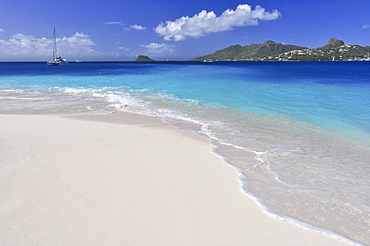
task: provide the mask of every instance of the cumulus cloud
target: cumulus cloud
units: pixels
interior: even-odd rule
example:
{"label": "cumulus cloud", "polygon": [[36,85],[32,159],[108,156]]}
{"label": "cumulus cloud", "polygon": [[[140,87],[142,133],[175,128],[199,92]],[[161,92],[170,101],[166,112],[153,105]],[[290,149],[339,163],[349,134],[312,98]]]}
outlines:
{"label": "cumulus cloud", "polygon": [[133,29],[140,30],[144,30],[147,28],[139,25],[134,24],[136,25],[129,26]]}
{"label": "cumulus cloud", "polygon": [[[0,56],[9,58],[18,59],[24,59],[28,60],[37,59],[49,59],[51,54],[52,44],[52,40],[44,37],[40,38],[35,37],[31,35],[27,35],[19,33],[14,35],[7,40],[0,39]],[[89,35],[80,32],[76,32],[75,34],[69,37],[58,38],[57,42],[59,43],[66,55],[80,56],[84,56],[90,54],[96,54],[100,53],[91,48],[96,45],[89,37]]]}
{"label": "cumulus cloud", "polygon": [[1,28],[0,27],[0,32],[5,32],[5,30]]}
{"label": "cumulus cloud", "polygon": [[151,43],[147,45],[140,45],[140,46],[148,49],[148,52],[153,54],[160,55],[170,54],[174,53],[176,45],[161,43]]}
{"label": "cumulus cloud", "polygon": [[88,53],[97,52],[92,49],[92,47],[96,45],[90,38],[87,34],[80,32],[76,32],[75,34],[69,37],[65,37],[65,36],[59,40],[62,46],[69,50],[69,51],[73,53],[77,52],[82,53]]}
{"label": "cumulus cloud", "polygon": [[363,24],[362,29],[366,30],[364,29],[369,29],[370,27],[370,25],[364,25]]}
{"label": "cumulus cloud", "polygon": [[228,9],[218,16],[212,11],[208,12],[204,10],[192,17],[184,16],[174,21],[166,21],[165,23],[161,23],[154,29],[157,34],[164,37],[164,40],[168,40],[180,41],[190,37],[196,38],[204,36],[210,33],[214,33],[224,31],[231,30],[235,27],[249,26],[258,25],[259,20],[275,20],[280,16],[280,12],[278,10],[274,10],[271,12],[266,12],[265,9],[258,5],[253,10],[249,4],[241,4],[237,6],[236,10],[232,10]]}

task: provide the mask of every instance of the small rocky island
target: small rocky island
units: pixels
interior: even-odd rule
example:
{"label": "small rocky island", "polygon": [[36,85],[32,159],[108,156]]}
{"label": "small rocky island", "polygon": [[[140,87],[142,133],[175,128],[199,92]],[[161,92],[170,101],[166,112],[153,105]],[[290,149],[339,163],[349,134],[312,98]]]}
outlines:
{"label": "small rocky island", "polygon": [[151,61],[156,61],[152,59],[147,56],[141,55],[139,55],[137,59],[134,61],[137,61],[142,62],[142,61],[146,62]]}

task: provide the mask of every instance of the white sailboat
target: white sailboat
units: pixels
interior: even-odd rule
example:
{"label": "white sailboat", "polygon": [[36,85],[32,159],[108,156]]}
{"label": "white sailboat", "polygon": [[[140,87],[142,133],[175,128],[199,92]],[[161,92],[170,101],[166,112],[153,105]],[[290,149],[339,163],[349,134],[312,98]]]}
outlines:
{"label": "white sailboat", "polygon": [[53,34],[53,38],[52,55],[52,60],[47,62],[47,65],[50,66],[56,66],[68,64],[67,60],[66,59],[61,57],[58,52],[57,38],[55,26],[54,25]]}

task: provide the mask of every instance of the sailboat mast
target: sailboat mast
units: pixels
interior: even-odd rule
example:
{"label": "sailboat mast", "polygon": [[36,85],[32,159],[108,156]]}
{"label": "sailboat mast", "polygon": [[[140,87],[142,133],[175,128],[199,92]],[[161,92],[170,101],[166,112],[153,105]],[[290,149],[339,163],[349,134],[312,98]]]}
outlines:
{"label": "sailboat mast", "polygon": [[[46,63],[50,66],[58,66],[63,64],[63,65],[68,63],[66,59],[59,56],[58,52],[58,46],[57,48],[58,42],[57,37],[55,25],[54,23],[53,33],[52,50],[52,56],[53,56],[51,61],[50,61]],[[59,46],[59,50],[61,50],[62,51],[60,47]]]}
{"label": "sailboat mast", "polygon": [[56,45],[57,47],[56,40],[56,31],[55,26],[54,24],[53,35],[53,46],[52,51],[53,59],[57,57],[58,53],[57,55],[57,50]]}

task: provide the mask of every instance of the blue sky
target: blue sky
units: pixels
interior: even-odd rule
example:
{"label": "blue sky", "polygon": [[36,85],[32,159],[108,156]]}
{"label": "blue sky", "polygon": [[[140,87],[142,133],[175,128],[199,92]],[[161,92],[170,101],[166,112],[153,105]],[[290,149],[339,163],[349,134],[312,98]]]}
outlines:
{"label": "blue sky", "polygon": [[246,45],[253,43],[262,43],[268,40],[286,44],[293,44],[313,48],[324,46],[332,36],[342,40],[347,44],[370,45],[370,0],[364,0],[251,0],[185,0],[170,1],[166,0],[137,0],[133,1],[119,0],[88,0],[84,1],[74,0],[1,0],[0,5],[0,61],[27,60],[50,60],[52,31],[54,22],[63,48],[63,55],[70,60],[114,60],[128,61],[136,59],[138,55],[147,55],[156,60],[189,60],[235,44]]}

